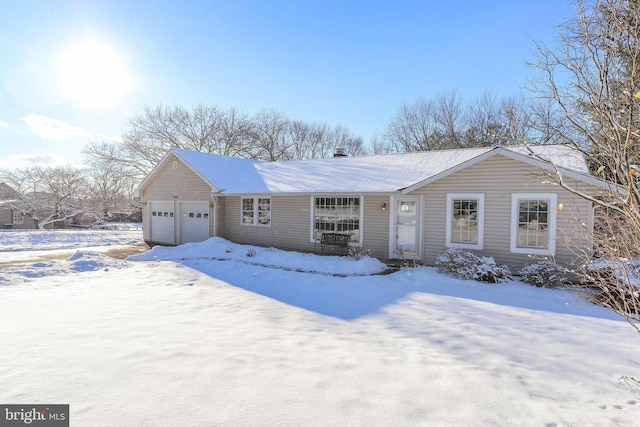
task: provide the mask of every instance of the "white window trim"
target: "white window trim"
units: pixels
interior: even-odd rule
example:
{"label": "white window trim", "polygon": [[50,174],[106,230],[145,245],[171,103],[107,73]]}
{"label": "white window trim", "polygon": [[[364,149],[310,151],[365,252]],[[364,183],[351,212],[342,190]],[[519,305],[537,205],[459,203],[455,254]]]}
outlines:
{"label": "white window trim", "polygon": [[[548,256],[555,256],[556,250],[557,214],[556,210],[557,202],[557,193],[512,193],[511,216],[510,252],[513,253]],[[525,247],[518,247],[517,242],[519,215],[519,200],[549,200],[548,209],[548,236],[547,249],[540,249]]]}
{"label": "white window trim", "polygon": [[364,213],[364,197],[355,195],[335,194],[326,195],[324,194],[319,194],[310,196],[310,234],[309,238],[311,243],[317,242],[314,236],[315,218],[315,198],[320,197],[342,197],[359,198],[360,207],[359,220],[359,242],[349,242],[349,246],[362,246],[363,244]]}
{"label": "white window trim", "polygon": [[[272,204],[270,196],[241,196],[240,207],[240,223],[242,226],[255,227],[271,227],[272,219]],[[269,214],[269,224],[260,224],[259,221],[258,199],[269,199],[270,202],[269,207],[270,207]],[[244,222],[243,213],[243,202],[245,199],[249,199],[253,200],[253,223],[249,224]]]}
{"label": "white window trim", "polygon": [[[485,195],[482,193],[448,193],[446,196],[447,203],[446,208],[446,247],[449,248],[457,247],[458,248],[479,250],[483,250],[484,232],[484,199]],[[472,243],[452,242],[453,201],[459,199],[474,199],[478,200],[478,215],[477,222],[478,226],[477,233],[477,243]]]}

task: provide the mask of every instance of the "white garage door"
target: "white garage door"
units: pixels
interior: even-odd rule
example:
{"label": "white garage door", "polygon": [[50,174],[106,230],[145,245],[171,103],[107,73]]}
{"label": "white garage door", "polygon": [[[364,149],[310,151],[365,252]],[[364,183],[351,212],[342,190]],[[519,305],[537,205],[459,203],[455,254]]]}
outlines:
{"label": "white garage door", "polygon": [[195,242],[205,241],[209,237],[209,202],[180,202],[180,243]]}
{"label": "white garage door", "polygon": [[150,232],[150,236],[149,240],[153,242],[172,245],[175,244],[174,235],[174,202],[149,202],[150,206],[149,216]]}

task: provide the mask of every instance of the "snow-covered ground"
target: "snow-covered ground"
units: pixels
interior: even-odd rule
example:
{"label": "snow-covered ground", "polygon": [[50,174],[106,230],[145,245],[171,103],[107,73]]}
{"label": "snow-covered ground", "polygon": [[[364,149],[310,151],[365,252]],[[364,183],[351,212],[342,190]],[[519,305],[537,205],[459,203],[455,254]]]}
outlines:
{"label": "snow-covered ground", "polygon": [[[90,250],[80,250],[65,260],[0,270],[0,403],[69,403],[72,426],[226,425],[233,426],[419,425],[580,426],[637,425],[640,415],[640,394],[620,382],[620,377],[640,375],[640,337],[625,322],[604,309],[590,305],[568,291],[535,288],[516,281],[496,285],[456,280],[426,267],[375,275],[386,267],[376,261],[318,256],[236,245],[217,238],[175,248],[157,248],[125,260],[115,260]],[[20,244],[15,250],[40,250]]]}
{"label": "snow-covered ground", "polygon": [[133,225],[128,225],[125,230],[28,230],[24,231],[10,230],[0,230],[0,264],[17,263],[30,260],[35,260],[74,254],[78,248],[82,248],[99,252],[121,248],[142,242],[142,229]]}

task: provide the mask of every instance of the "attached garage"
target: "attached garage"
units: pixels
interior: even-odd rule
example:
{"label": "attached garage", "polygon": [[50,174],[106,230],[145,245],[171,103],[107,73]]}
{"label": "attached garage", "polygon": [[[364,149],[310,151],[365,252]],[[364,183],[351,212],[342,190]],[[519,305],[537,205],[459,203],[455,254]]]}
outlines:
{"label": "attached garage", "polygon": [[174,202],[158,201],[153,201],[148,203],[149,207],[148,214],[150,227],[148,240],[155,243],[173,245],[175,244],[174,209]]}
{"label": "attached garage", "polygon": [[178,243],[197,242],[206,240],[209,236],[209,202],[179,202],[180,213],[179,220],[179,232],[180,238]]}

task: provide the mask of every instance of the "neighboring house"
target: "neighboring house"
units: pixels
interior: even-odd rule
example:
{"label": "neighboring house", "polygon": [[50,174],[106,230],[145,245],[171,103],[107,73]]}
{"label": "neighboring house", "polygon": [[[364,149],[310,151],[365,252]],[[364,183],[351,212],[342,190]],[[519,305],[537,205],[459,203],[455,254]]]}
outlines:
{"label": "neighboring house", "polygon": [[[293,161],[264,162],[176,149],[170,150],[140,185],[136,193],[143,201],[144,239],[150,243],[173,245],[219,236],[234,242],[313,252],[323,231],[350,235],[350,245],[362,246],[379,259],[417,259],[431,266],[448,247],[462,247],[480,255],[491,256],[515,270],[532,261],[531,257],[553,256],[560,263],[571,263],[575,250],[592,250],[588,234],[593,228],[593,204],[563,189],[550,179],[555,170],[523,147],[497,147]],[[589,174],[584,157],[564,146],[532,147],[543,158],[552,159],[566,182],[583,191],[594,192],[603,184]]]}
{"label": "neighboring house", "polygon": [[16,207],[15,199],[17,195],[15,190],[5,183],[0,183],[0,229],[33,229],[37,228],[37,221],[26,213]]}

